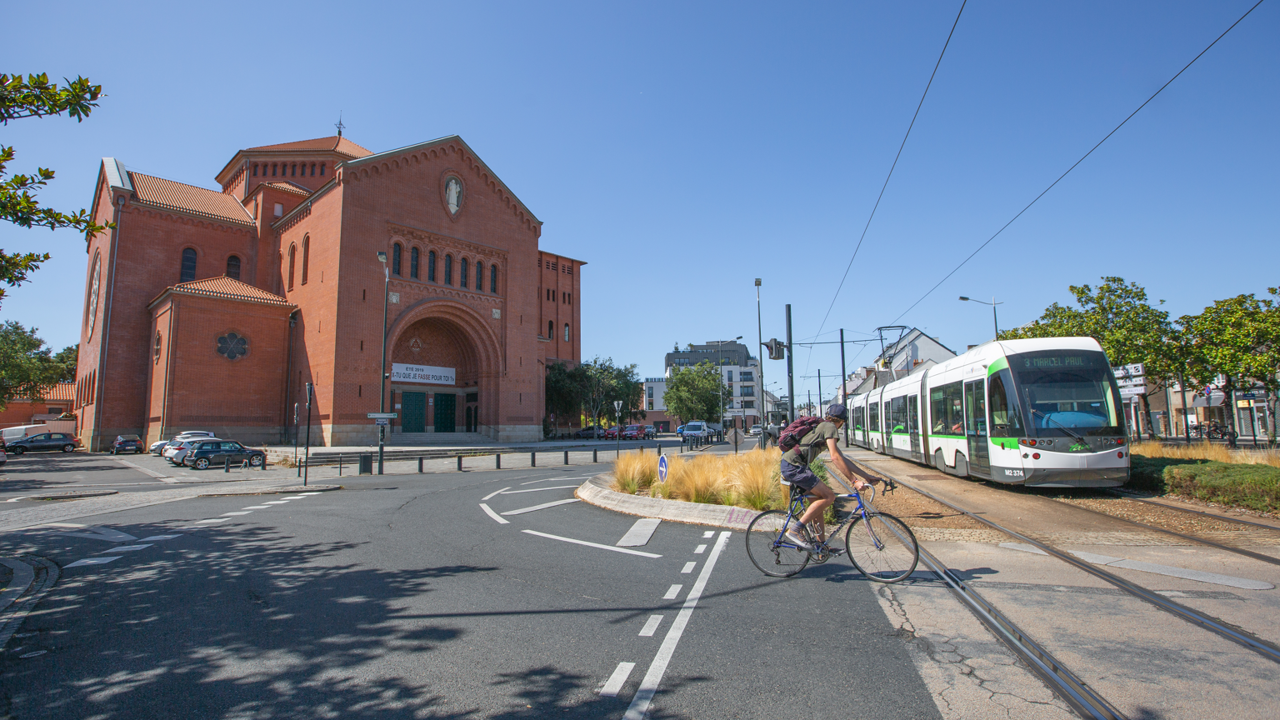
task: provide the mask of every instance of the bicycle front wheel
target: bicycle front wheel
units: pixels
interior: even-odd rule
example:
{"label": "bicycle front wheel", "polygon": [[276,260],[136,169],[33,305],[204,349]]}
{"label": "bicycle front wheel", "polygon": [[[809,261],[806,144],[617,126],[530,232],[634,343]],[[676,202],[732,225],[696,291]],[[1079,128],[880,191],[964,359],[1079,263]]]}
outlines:
{"label": "bicycle front wheel", "polygon": [[911,530],[902,521],[891,515],[878,512],[855,518],[846,532],[845,539],[848,556],[855,567],[871,580],[886,583],[894,583],[906,578],[914,571],[918,562],[919,554],[918,544]]}
{"label": "bicycle front wheel", "polygon": [[[810,559],[809,553],[797,547],[784,537],[783,533],[788,514],[777,510],[761,512],[748,526],[746,534],[746,543],[748,555],[755,566],[764,574],[775,577],[789,577],[795,575],[806,567]],[[792,525],[807,539],[808,534],[799,523],[793,521]]]}

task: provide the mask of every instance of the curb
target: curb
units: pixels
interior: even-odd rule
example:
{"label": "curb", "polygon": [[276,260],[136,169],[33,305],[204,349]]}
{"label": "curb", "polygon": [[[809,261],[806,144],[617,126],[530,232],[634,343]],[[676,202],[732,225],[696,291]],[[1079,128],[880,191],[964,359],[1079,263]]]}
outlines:
{"label": "curb", "polygon": [[277,494],[290,494],[304,492],[326,492],[344,489],[342,485],[310,485],[304,486],[297,485],[242,492],[215,492],[196,496],[203,498],[220,497],[243,496],[253,496]]}
{"label": "curb", "polygon": [[30,499],[48,501],[66,500],[113,495],[118,494],[118,491],[72,491],[49,493],[25,496],[25,499]]}
{"label": "curb", "polygon": [[749,523],[758,515],[758,511],[739,507],[696,503],[624,494],[611,489],[613,477],[606,473],[591,478],[575,491],[575,496],[586,503],[614,512],[689,524],[718,527],[734,530],[745,531]]}

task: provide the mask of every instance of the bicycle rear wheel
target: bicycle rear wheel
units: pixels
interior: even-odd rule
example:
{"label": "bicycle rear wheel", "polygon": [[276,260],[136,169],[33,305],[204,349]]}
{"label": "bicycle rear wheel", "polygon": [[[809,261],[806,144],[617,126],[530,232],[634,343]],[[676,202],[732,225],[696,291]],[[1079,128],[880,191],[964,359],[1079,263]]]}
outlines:
{"label": "bicycle rear wheel", "polygon": [[849,559],[855,567],[871,580],[886,583],[894,583],[906,578],[914,571],[918,562],[919,551],[917,542],[911,530],[902,521],[891,515],[877,512],[867,514],[866,518],[857,517],[850,525],[844,537]]}
{"label": "bicycle rear wheel", "polygon": [[[748,555],[754,565],[764,574],[775,577],[790,577],[804,569],[809,562],[810,556],[808,552],[797,547],[783,536],[784,524],[787,519],[787,513],[776,510],[761,512],[748,526],[746,534],[746,543]],[[808,541],[809,536],[806,530],[797,522],[792,523]]]}

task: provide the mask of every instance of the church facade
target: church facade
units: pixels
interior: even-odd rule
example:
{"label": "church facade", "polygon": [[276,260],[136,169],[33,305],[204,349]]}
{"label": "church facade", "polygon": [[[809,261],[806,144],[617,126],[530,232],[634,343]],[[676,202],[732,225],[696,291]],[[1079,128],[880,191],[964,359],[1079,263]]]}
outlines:
{"label": "church facade", "polygon": [[151,441],[193,428],[255,444],[292,443],[295,424],[305,427],[309,386],[313,444],[365,446],[378,438],[371,412],[392,411],[390,443],[427,442],[433,433],[455,433],[449,438],[535,441],[542,437],[545,368],[551,362],[580,362],[581,261],[539,249],[542,223],[459,137],[453,136],[375,154],[340,136],[239,150],[216,176],[217,191],[132,172],[119,159],[103,158],[92,210],[95,221],[116,226],[87,241],[86,294],[74,405],[84,446],[101,450],[119,434],[136,433]]}

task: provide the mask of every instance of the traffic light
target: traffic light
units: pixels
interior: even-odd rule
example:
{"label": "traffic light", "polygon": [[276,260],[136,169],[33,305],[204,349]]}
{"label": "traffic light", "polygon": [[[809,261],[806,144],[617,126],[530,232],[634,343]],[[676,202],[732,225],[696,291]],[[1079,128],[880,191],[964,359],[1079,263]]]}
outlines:
{"label": "traffic light", "polygon": [[780,360],[785,359],[787,348],[786,344],[776,339],[772,339],[763,343],[768,350],[770,360]]}

